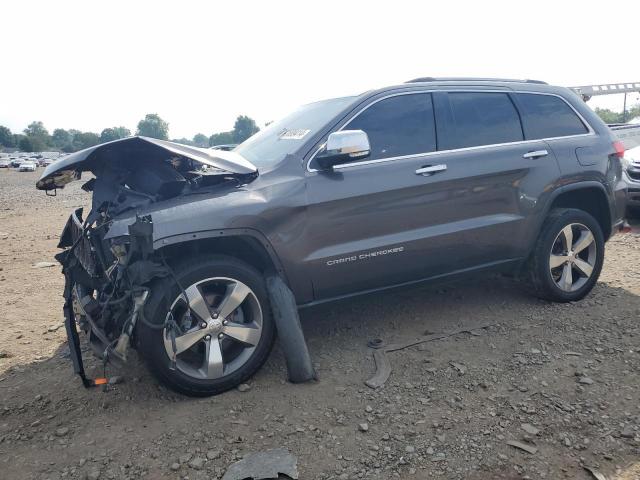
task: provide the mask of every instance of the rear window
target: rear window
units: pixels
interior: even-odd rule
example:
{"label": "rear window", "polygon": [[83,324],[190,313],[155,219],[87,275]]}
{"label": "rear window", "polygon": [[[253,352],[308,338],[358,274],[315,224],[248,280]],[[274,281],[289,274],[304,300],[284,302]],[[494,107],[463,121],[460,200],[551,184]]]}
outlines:
{"label": "rear window", "polygon": [[360,129],[367,133],[371,147],[371,154],[369,159],[381,159],[400,156],[431,152],[436,150],[436,135],[432,100],[430,94],[421,93],[395,96],[379,101],[363,111],[349,122],[344,128],[349,130]]}
{"label": "rear window", "polygon": [[522,141],[524,137],[518,113],[509,96],[505,93],[459,92],[452,92],[448,94],[452,111],[455,128],[455,137],[452,143],[452,148],[460,148]]}
{"label": "rear window", "polygon": [[527,139],[537,139],[559,137],[583,134],[588,133],[588,129],[570,106],[565,101],[558,97],[549,95],[539,94],[518,93],[516,95],[523,111],[523,121],[525,132]]}

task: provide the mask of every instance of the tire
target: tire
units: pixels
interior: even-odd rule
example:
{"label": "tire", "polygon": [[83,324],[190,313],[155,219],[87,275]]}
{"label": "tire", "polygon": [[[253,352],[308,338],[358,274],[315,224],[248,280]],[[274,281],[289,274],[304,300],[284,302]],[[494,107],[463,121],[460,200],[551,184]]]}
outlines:
{"label": "tire", "polygon": [[[234,258],[225,256],[208,256],[193,258],[174,267],[175,279],[171,277],[154,283],[151,287],[151,293],[145,307],[145,322],[138,322],[137,340],[141,351],[152,373],[163,383],[175,391],[191,396],[206,396],[215,395],[233,388],[246,381],[262,366],[269,354],[275,338],[275,327],[263,276],[251,266]],[[176,348],[183,349],[176,356],[175,369],[172,361],[174,346],[171,333],[172,328],[151,328],[147,322],[157,325],[165,325],[166,318],[172,318],[176,326],[174,330]],[[188,309],[181,287],[185,289],[190,305]],[[224,313],[238,302],[242,298],[238,307],[229,312]]]}
{"label": "tire", "polygon": [[[528,263],[529,279],[535,295],[543,299],[558,302],[570,302],[582,299],[592,290],[601,272],[604,258],[605,244],[601,226],[593,216],[581,210],[561,208],[552,210],[544,223]],[[567,236],[571,236],[572,244],[571,249],[567,251]],[[590,240],[589,232],[592,238],[591,243],[586,243]]]}

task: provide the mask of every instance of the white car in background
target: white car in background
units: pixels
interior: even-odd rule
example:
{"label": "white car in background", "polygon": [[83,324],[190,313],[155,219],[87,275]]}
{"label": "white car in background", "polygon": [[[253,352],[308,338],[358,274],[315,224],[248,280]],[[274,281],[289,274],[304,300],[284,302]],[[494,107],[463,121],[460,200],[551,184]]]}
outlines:
{"label": "white car in background", "polygon": [[640,146],[629,149],[625,153],[623,159],[624,178],[628,188],[627,193],[627,198],[628,216],[637,216],[640,211]]}
{"label": "white car in background", "polygon": [[35,172],[37,168],[37,164],[35,162],[31,161],[24,161],[26,162],[22,162],[18,168],[19,172]]}

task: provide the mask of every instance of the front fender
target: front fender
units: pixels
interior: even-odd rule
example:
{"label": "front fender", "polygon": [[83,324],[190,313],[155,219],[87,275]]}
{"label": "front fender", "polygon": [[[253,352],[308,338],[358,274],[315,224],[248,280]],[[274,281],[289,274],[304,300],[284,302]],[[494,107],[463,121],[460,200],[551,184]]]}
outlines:
{"label": "front fender", "polygon": [[231,237],[248,236],[256,240],[262,246],[269,256],[277,272],[286,279],[286,272],[278,256],[270,242],[262,233],[257,230],[248,228],[234,228],[230,229],[221,229],[179,234],[157,239],[155,239],[153,244],[155,251],[168,246],[206,239],[217,238],[226,238]]}

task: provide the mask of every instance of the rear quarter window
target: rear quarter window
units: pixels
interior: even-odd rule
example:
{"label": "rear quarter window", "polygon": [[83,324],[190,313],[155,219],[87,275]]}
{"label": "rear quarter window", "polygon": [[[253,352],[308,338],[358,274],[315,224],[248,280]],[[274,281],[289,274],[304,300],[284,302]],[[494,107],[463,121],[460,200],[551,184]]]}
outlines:
{"label": "rear quarter window", "polygon": [[538,139],[568,136],[588,133],[588,129],[572,108],[561,98],[556,96],[541,94],[517,93],[516,96],[522,112],[525,134],[527,139]]}
{"label": "rear quarter window", "polygon": [[523,140],[523,132],[518,113],[512,101],[506,93],[462,92],[449,92],[448,96],[455,127],[454,138],[450,139],[451,148],[461,148],[514,142]]}

